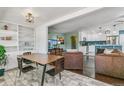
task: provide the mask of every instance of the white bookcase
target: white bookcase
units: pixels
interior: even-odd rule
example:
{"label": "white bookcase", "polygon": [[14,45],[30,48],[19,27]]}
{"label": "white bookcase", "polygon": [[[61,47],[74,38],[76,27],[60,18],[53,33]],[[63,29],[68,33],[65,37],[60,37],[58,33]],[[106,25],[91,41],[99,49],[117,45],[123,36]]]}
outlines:
{"label": "white bookcase", "polygon": [[[16,67],[17,67],[18,63],[17,65],[17,55],[24,52],[25,51],[34,51],[35,47],[35,33],[33,29],[25,26],[19,25],[14,23],[6,22],[0,22],[0,45],[1,45],[5,46],[7,53],[6,53],[8,57],[8,62],[6,66],[6,70],[12,69]],[[5,25],[9,26],[8,27],[8,28],[6,31],[4,28]],[[9,39],[8,39],[5,37],[9,37]]]}
{"label": "white bookcase", "polygon": [[[35,46],[35,33],[33,29],[28,27],[19,25],[17,24],[4,22],[0,22],[0,45],[6,46],[5,47],[7,51],[8,52],[19,51],[17,52],[22,51],[30,51],[34,50]],[[4,25],[7,25],[8,27],[8,29],[6,30],[4,30]],[[12,39],[6,40],[6,39],[8,37]]]}
{"label": "white bookcase", "polygon": [[[18,38],[18,31],[17,33],[18,29],[17,31],[17,25],[15,24],[8,23],[4,22],[0,22],[0,45],[6,46],[5,47],[7,51],[7,52],[18,51],[17,49],[18,47],[18,40],[17,42]],[[6,31],[4,28],[5,25],[9,26],[8,27],[8,28]]]}
{"label": "white bookcase", "polygon": [[30,51],[34,50],[35,44],[35,33],[33,29],[31,28],[26,27],[22,26],[19,26],[19,51]]}

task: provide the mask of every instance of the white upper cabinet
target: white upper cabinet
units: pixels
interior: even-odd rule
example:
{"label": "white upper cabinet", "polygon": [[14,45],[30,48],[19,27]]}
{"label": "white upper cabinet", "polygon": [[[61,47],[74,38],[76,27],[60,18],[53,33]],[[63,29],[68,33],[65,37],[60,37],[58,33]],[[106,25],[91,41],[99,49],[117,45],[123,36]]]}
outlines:
{"label": "white upper cabinet", "polygon": [[106,35],[105,34],[99,35],[98,33],[94,34],[88,34],[81,32],[80,32],[79,36],[80,34],[80,41],[83,41],[83,38],[86,38],[87,41],[102,41],[106,40]]}
{"label": "white upper cabinet", "polygon": [[106,35],[105,34],[99,35],[97,33],[96,38],[97,36],[96,41],[105,41],[106,39]]}

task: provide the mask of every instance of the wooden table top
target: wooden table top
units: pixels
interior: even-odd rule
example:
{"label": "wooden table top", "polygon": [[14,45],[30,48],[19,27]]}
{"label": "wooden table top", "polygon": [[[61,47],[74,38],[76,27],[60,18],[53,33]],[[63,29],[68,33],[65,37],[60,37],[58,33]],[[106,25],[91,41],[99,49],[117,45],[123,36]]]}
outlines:
{"label": "wooden table top", "polygon": [[57,61],[59,59],[63,58],[63,56],[51,55],[43,54],[37,53],[33,53],[30,55],[19,55],[19,57],[21,57],[25,59],[30,60],[37,63],[45,65],[46,64],[47,64]]}

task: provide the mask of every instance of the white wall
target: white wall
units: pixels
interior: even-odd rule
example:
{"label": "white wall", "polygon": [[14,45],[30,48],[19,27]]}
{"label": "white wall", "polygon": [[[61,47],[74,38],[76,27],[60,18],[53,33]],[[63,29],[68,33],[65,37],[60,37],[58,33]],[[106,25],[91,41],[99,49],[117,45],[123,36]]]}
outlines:
{"label": "white wall", "polygon": [[35,29],[36,43],[36,51],[40,53],[46,54],[48,51],[48,27],[46,26],[40,26]]}

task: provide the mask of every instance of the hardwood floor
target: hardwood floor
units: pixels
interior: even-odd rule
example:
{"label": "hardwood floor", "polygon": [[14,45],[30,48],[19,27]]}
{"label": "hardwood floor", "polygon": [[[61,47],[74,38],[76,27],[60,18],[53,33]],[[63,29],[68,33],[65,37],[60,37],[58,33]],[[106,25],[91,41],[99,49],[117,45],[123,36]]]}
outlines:
{"label": "hardwood floor", "polygon": [[81,74],[83,74],[81,70],[74,70],[70,69],[72,70],[68,70],[75,73],[83,75]]}
{"label": "hardwood floor", "polygon": [[[95,74],[95,79],[98,80],[102,81],[106,83],[111,84],[117,86],[124,86],[124,79],[115,78],[108,76],[100,74]],[[81,70],[69,70],[69,71],[83,75]]]}
{"label": "hardwood floor", "polygon": [[108,76],[100,74],[96,74],[95,77],[96,80],[99,80],[113,85],[120,86],[124,86],[124,79],[115,78]]}

